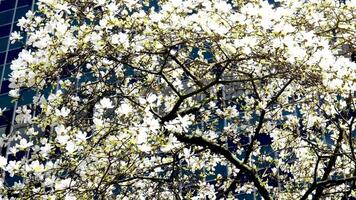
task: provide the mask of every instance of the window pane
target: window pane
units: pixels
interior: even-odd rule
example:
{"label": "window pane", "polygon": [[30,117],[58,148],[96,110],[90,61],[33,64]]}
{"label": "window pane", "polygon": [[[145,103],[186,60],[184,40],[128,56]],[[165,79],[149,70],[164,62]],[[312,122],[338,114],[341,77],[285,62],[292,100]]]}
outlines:
{"label": "window pane", "polygon": [[20,31],[20,28],[17,24],[17,22],[15,22],[12,28],[12,32],[19,31]]}
{"label": "window pane", "polygon": [[[9,50],[18,49],[23,47],[23,43],[21,42],[16,42],[12,44],[10,44],[9,49]],[[21,40],[24,42],[25,42],[25,37]]]}
{"label": "window pane", "polygon": [[15,10],[10,10],[6,11],[0,12],[0,26],[3,25],[8,24],[12,22],[13,12]]}
{"label": "window pane", "polygon": [[32,0],[19,0],[18,2],[18,6],[17,4],[18,8],[20,6],[27,5],[31,6],[32,4]]}
{"label": "window pane", "polygon": [[30,104],[32,103],[33,97],[35,95],[35,91],[34,91],[30,89],[26,89],[20,92],[21,96],[18,102],[18,106],[20,106]]}
{"label": "window pane", "polygon": [[3,64],[5,59],[6,53],[7,52],[3,52],[1,53],[0,54],[0,64]]}
{"label": "window pane", "polygon": [[5,38],[0,38],[0,52],[5,51],[7,50],[7,46],[9,38],[7,37],[3,37]]}
{"label": "window pane", "polygon": [[5,107],[10,108],[8,107],[13,107],[13,103],[10,101],[14,100],[9,96],[7,95],[9,94],[1,94],[0,97],[1,107]]}
{"label": "window pane", "polygon": [[5,66],[4,75],[4,79],[8,79],[11,72],[10,65],[12,64],[6,64]]}
{"label": "window pane", "polygon": [[9,63],[16,58],[17,58],[17,57],[19,53],[19,51],[20,53],[22,49],[14,49],[16,50],[12,50],[8,52],[8,54],[7,58],[6,63]]}
{"label": "window pane", "polygon": [[[8,110],[4,111],[2,117],[0,117],[0,125],[1,127],[10,125],[11,123],[13,112],[14,110],[13,109],[9,109],[9,106],[8,108],[7,106]],[[3,105],[0,106],[4,107]]]}
{"label": "window pane", "polygon": [[0,94],[7,93],[11,90],[10,89],[9,87],[10,81],[9,80],[5,80],[4,82],[3,80],[1,87]]}
{"label": "window pane", "polygon": [[6,1],[1,1],[0,11],[8,10],[14,8],[15,6],[16,0],[4,0]]}
{"label": "window pane", "polygon": [[15,21],[16,21],[22,17],[26,15],[24,14],[26,14],[29,9],[30,11],[30,6],[26,6],[19,8],[16,10]]}
{"label": "window pane", "polygon": [[11,24],[6,25],[0,26],[0,37],[8,36],[10,34]]}

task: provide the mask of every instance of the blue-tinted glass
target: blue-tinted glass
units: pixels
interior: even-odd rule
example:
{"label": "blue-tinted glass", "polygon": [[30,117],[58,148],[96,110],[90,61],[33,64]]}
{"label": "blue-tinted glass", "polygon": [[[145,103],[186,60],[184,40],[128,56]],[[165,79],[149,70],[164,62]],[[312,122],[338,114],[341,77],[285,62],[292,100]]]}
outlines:
{"label": "blue-tinted glass", "polygon": [[15,22],[12,28],[12,32],[16,31],[20,31],[20,27],[16,25],[18,24]]}
{"label": "blue-tinted glass", "polygon": [[8,54],[7,58],[6,63],[10,63],[13,59],[17,58],[17,57],[19,53],[19,51],[20,53],[22,49],[14,49],[16,50],[12,50],[8,52]]}
{"label": "blue-tinted glass", "polygon": [[1,53],[0,54],[0,64],[3,64],[5,59],[6,53],[7,52],[3,52]]}
{"label": "blue-tinted glass", "polygon": [[8,87],[10,83],[10,81],[9,80],[5,80],[4,82],[3,80],[1,87],[0,94],[7,93],[10,91],[10,88]]}
{"label": "blue-tinted glass", "polygon": [[0,136],[3,135],[7,135],[7,133],[8,125],[2,125],[4,126],[0,126]]}
{"label": "blue-tinted glass", "polygon": [[252,193],[250,194],[240,194],[236,195],[236,198],[240,200],[240,199],[243,200],[254,200],[255,198],[254,199],[254,194]]}
{"label": "blue-tinted glass", "polygon": [[[14,10],[10,10],[6,11],[0,12],[0,26],[11,23],[12,21],[13,14]],[[1,8],[1,4],[0,6]]]}
{"label": "blue-tinted glass", "polygon": [[272,168],[274,168],[274,166],[270,166],[272,167],[268,167],[258,170],[258,173],[260,176],[267,175],[262,178],[263,181],[268,181],[268,185],[271,186],[275,187],[278,186],[278,180],[276,179],[272,176],[267,176],[272,173]]}
{"label": "blue-tinted glass", "polygon": [[269,135],[262,133],[263,134],[259,134],[257,137],[258,142],[259,141],[261,145],[267,145],[272,143],[272,139]]}
{"label": "blue-tinted glass", "polygon": [[239,141],[241,145],[245,145],[249,144],[250,138],[249,137],[244,135],[240,135],[240,141]]}
{"label": "blue-tinted glass", "polygon": [[32,103],[33,96],[35,95],[35,91],[28,89],[26,89],[20,92],[21,96],[18,102],[18,106],[20,106]]}
{"label": "blue-tinted glass", "polygon": [[10,101],[14,100],[12,98],[7,95],[9,94],[1,94],[0,97],[1,107],[4,108],[2,107],[6,107],[8,108],[13,106],[13,103]]}
{"label": "blue-tinted glass", "polygon": [[4,145],[1,149],[1,156],[6,157],[6,155],[7,147],[5,146]]}
{"label": "blue-tinted glass", "polygon": [[220,119],[218,120],[217,131],[219,132],[223,132],[223,130],[225,126],[225,120],[224,119]]}
{"label": "blue-tinted glass", "polygon": [[1,1],[0,7],[0,11],[8,10],[14,8],[15,6],[16,0],[4,0],[6,1]]}
{"label": "blue-tinted glass", "polygon": [[262,146],[260,152],[262,152],[260,153],[264,155],[268,155],[274,157],[275,157],[275,153],[270,145],[265,145],[267,146]]}
{"label": "blue-tinted glass", "polygon": [[334,143],[333,139],[332,138],[330,132],[329,134],[325,134],[324,139],[325,137],[325,142],[329,145],[333,145]]}
{"label": "blue-tinted glass", "polygon": [[23,179],[19,176],[15,175],[11,177],[9,173],[7,171],[5,177],[5,182],[8,186],[12,186],[17,182],[21,182],[22,180]]}
{"label": "blue-tinted glass", "polygon": [[[267,168],[271,166],[271,163],[267,161],[258,161],[260,162],[256,162],[256,167],[259,168]],[[260,157],[252,156],[254,160],[255,158],[256,160]],[[262,176],[263,172],[261,172],[261,174]]]}
{"label": "blue-tinted glass", "polygon": [[11,28],[11,24],[6,25],[0,26],[0,37],[8,36],[10,33]]}
{"label": "blue-tinted glass", "polygon": [[126,66],[125,75],[126,76],[130,76],[134,75],[134,69],[128,66]]}
{"label": "blue-tinted glass", "polygon": [[20,6],[27,5],[31,6],[32,4],[32,0],[19,0],[18,2],[18,6],[17,4],[18,8]]}
{"label": "blue-tinted glass", "polygon": [[236,151],[238,146],[237,147],[237,143],[236,145],[233,140],[230,138],[228,138],[227,142],[229,151]]}
{"label": "blue-tinted glass", "polygon": [[12,64],[7,64],[3,67],[5,67],[4,74],[4,79],[8,79],[11,72],[10,65]]}
{"label": "blue-tinted glass", "polygon": [[[3,127],[1,126],[6,126],[11,124],[12,115],[13,113],[13,109],[9,109],[9,110],[4,111],[2,116],[0,118],[0,126]],[[4,107],[2,104],[1,107]]]}
{"label": "blue-tinted glass", "polygon": [[26,15],[24,14],[26,14],[29,9],[30,11],[30,6],[26,6],[19,8],[16,10],[15,21],[16,21],[22,17]]}
{"label": "blue-tinted glass", "polygon": [[217,164],[216,168],[215,166],[215,174],[211,175],[209,175],[206,177],[206,181],[209,181],[211,183],[214,181],[212,180],[216,180],[218,174],[219,174],[223,177],[226,178],[228,174],[227,175],[228,170],[227,172],[227,167],[220,164]]}
{"label": "blue-tinted glass", "polygon": [[79,82],[80,83],[82,83],[88,81],[95,81],[96,78],[94,77],[92,73],[84,73],[86,74],[82,74],[84,75],[80,77]]}
{"label": "blue-tinted glass", "polygon": [[0,38],[0,52],[6,51],[7,50],[7,46],[9,38],[7,37],[2,37],[4,38]]}
{"label": "blue-tinted glass", "polygon": [[35,3],[34,4],[33,10],[38,10],[38,5],[39,4]]}
{"label": "blue-tinted glass", "polygon": [[9,50],[17,49],[22,48],[24,43],[25,43],[25,37],[23,37],[22,42],[16,42],[12,44],[10,42]]}
{"label": "blue-tinted glass", "polygon": [[209,62],[213,61],[214,56],[213,55],[211,52],[207,51],[203,53],[204,58]]}
{"label": "blue-tinted glass", "polygon": [[215,168],[217,173],[223,175],[221,176],[226,177],[229,175],[227,174],[228,170],[227,167],[220,164],[218,164]]}
{"label": "blue-tinted glass", "polygon": [[65,65],[62,70],[60,74],[61,78],[65,78],[72,74],[72,71],[74,71],[76,67],[77,66],[73,65],[67,64],[69,65]]}

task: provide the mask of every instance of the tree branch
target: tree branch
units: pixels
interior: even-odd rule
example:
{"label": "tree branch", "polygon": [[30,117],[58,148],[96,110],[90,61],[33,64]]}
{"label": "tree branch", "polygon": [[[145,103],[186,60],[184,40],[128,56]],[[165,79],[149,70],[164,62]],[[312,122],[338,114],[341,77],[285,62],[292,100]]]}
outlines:
{"label": "tree branch", "polygon": [[263,198],[267,200],[272,200],[268,191],[254,169],[249,167],[249,166],[242,162],[234,155],[228,150],[220,146],[208,141],[201,137],[193,136],[188,136],[181,134],[175,134],[175,135],[180,142],[183,142],[189,144],[193,144],[198,146],[205,147],[212,151],[214,153],[221,155],[229,161],[237,168],[249,175],[250,175],[254,184]]}

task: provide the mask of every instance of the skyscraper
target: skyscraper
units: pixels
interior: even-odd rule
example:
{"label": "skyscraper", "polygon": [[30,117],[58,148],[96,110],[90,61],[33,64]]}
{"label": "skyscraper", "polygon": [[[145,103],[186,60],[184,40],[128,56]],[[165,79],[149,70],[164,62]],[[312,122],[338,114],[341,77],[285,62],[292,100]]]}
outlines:
{"label": "skyscraper", "polygon": [[[18,129],[20,125],[17,125],[14,121],[15,111],[18,106],[30,103],[32,99],[30,96],[25,94],[23,98],[21,98],[17,101],[15,101],[8,95],[9,91],[9,75],[11,71],[10,66],[11,61],[16,58],[19,53],[22,49],[22,44],[20,43],[11,44],[10,39],[9,41],[11,32],[16,31],[20,28],[17,25],[19,19],[23,17],[29,10],[33,10],[35,5],[34,0],[0,0],[0,108],[6,108],[4,112],[2,117],[0,117],[0,136],[10,134],[14,129]],[[7,142],[2,139],[2,136],[0,140],[1,151],[1,155],[6,157],[10,159],[16,159],[17,156],[20,157],[24,156],[22,152],[17,155],[12,155],[9,151],[9,146]],[[19,177],[10,178],[6,175],[8,184],[12,184]],[[25,41],[26,37],[22,40]],[[21,91],[24,92],[26,93],[28,91]]]}

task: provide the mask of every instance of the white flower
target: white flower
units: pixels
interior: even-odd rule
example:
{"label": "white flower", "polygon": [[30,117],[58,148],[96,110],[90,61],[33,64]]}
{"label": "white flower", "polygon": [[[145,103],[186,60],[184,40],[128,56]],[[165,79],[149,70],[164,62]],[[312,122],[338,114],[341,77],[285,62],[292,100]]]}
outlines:
{"label": "white flower", "polygon": [[96,3],[99,5],[104,5],[106,0],[96,0]]}
{"label": "white flower", "polygon": [[98,118],[94,118],[93,121],[93,122],[97,128],[102,127],[104,123],[102,119]]}
{"label": "white flower", "polygon": [[69,187],[71,182],[75,183],[73,182],[75,181],[73,181],[69,178],[67,179],[65,179],[60,181],[56,183],[55,184],[55,189],[57,190],[61,190],[65,189]]}
{"label": "white flower", "polygon": [[148,117],[144,119],[144,123],[148,126],[149,130],[153,132],[157,132],[157,131],[161,126],[158,120],[157,120],[151,116],[152,117]]}
{"label": "white flower", "polygon": [[19,141],[21,142],[17,145],[19,149],[23,150],[28,148],[29,147],[33,145],[33,142],[29,142],[24,138],[23,138]]}
{"label": "white flower", "polygon": [[59,144],[60,143],[61,145],[65,145],[69,139],[69,136],[67,135],[58,135],[60,136],[56,136],[58,137],[56,138]]}
{"label": "white flower", "polygon": [[127,34],[123,33],[120,33],[112,35],[111,39],[111,43],[115,45],[116,44],[124,44],[122,45],[127,46],[129,41],[128,42],[128,38]]}
{"label": "white flower", "polygon": [[6,106],[5,108],[0,108],[0,116],[2,116],[4,111],[6,110]]}
{"label": "white flower", "polygon": [[15,172],[20,168],[20,162],[14,161],[9,161],[8,165],[6,166],[5,170],[10,173],[10,177],[13,177]]}
{"label": "white flower", "polygon": [[185,158],[189,158],[191,155],[191,150],[187,148],[184,148],[183,151]]}
{"label": "white flower", "polygon": [[32,127],[28,129],[27,132],[28,135],[33,135],[34,136],[38,135],[38,131],[34,131],[36,130]]}
{"label": "white flower", "polygon": [[47,186],[53,186],[55,179],[54,177],[47,177],[44,182],[44,185]]}
{"label": "white flower", "polygon": [[108,98],[104,98],[100,100],[100,104],[101,108],[105,108],[103,109],[108,108],[113,108],[114,107],[111,100]]}
{"label": "white flower", "polygon": [[48,144],[46,144],[40,148],[40,152],[43,157],[47,157],[48,153],[51,151],[52,147],[51,145],[47,143]]}
{"label": "white flower", "polygon": [[218,34],[223,35],[227,33],[229,31],[228,28],[227,28],[223,25],[218,24],[215,22],[209,22],[207,25],[210,29]]}
{"label": "white flower", "polygon": [[172,6],[177,8],[181,6],[182,6],[183,1],[181,0],[172,0]]}
{"label": "white flower", "polygon": [[67,194],[64,199],[65,200],[75,200],[78,199],[74,196],[70,194]]}
{"label": "white flower", "polygon": [[187,129],[192,123],[189,118],[188,116],[180,117],[182,116],[178,115],[179,120],[183,129],[186,131],[187,131]]}
{"label": "white flower", "polygon": [[9,96],[13,98],[19,98],[20,97],[19,90],[20,89],[13,89],[9,91]]}
{"label": "white flower", "polygon": [[139,150],[145,152],[149,152],[151,150],[151,146],[147,144],[142,144],[138,145]]}
{"label": "white flower", "polygon": [[129,104],[125,103],[122,103],[118,109],[117,108],[117,113],[120,114],[128,115],[128,114],[132,112],[132,108]]}
{"label": "white flower", "polygon": [[111,38],[111,43],[114,44],[119,44],[119,41],[120,39],[118,34],[114,34]]}
{"label": "white flower", "polygon": [[29,20],[24,17],[22,17],[22,18],[18,20],[18,24],[17,24],[20,28],[21,26],[21,29],[25,28],[29,22]]}
{"label": "white flower", "polygon": [[29,167],[35,172],[37,173],[45,171],[44,170],[44,165],[39,163],[39,161],[37,160],[35,161],[33,161],[30,165]]}
{"label": "white flower", "polygon": [[66,132],[67,131],[65,127],[63,126],[65,125],[60,125],[55,127],[55,132],[60,135]]}
{"label": "white flower", "polygon": [[64,35],[67,30],[67,28],[66,24],[59,22],[57,22],[55,26],[56,26],[56,29],[58,33],[57,36],[59,34],[60,35]]}
{"label": "white flower", "polygon": [[343,80],[338,78],[337,78],[330,80],[328,84],[328,86],[332,89],[337,89],[341,88],[343,84]]}
{"label": "white flower", "polygon": [[4,168],[7,164],[7,159],[5,157],[1,156],[0,157],[0,168],[4,169]]}
{"label": "white flower", "polygon": [[10,37],[11,43],[12,44],[16,42],[17,41],[21,40],[23,38],[20,34],[19,32],[15,31],[16,32],[12,32]]}
{"label": "white flower", "polygon": [[62,107],[61,110],[56,109],[55,114],[57,116],[67,117],[69,115],[70,111],[71,110],[65,107]]}
{"label": "white flower", "polygon": [[30,113],[31,113],[31,110],[26,107],[28,106],[21,106],[23,107],[18,107],[18,109],[16,111],[17,114],[15,119],[17,123],[31,123],[32,119],[32,117]]}
{"label": "white flower", "polygon": [[39,2],[49,5],[51,5],[55,3],[57,1],[53,0],[39,0]]}
{"label": "white flower", "polygon": [[86,140],[86,135],[88,134],[81,132],[83,131],[78,131],[78,132],[75,136],[77,141],[81,141]]}
{"label": "white flower", "polygon": [[73,151],[76,151],[78,147],[77,147],[75,143],[71,141],[69,141],[68,143],[67,141],[66,149],[70,155],[71,154],[75,152]]}
{"label": "white flower", "polygon": [[148,94],[147,101],[147,102],[151,104],[152,103],[156,101],[157,100],[157,96],[154,94],[150,94],[149,96]]}
{"label": "white flower", "polygon": [[11,147],[10,146],[9,150],[13,155],[17,155],[16,154],[18,151],[17,147],[15,146]]}

